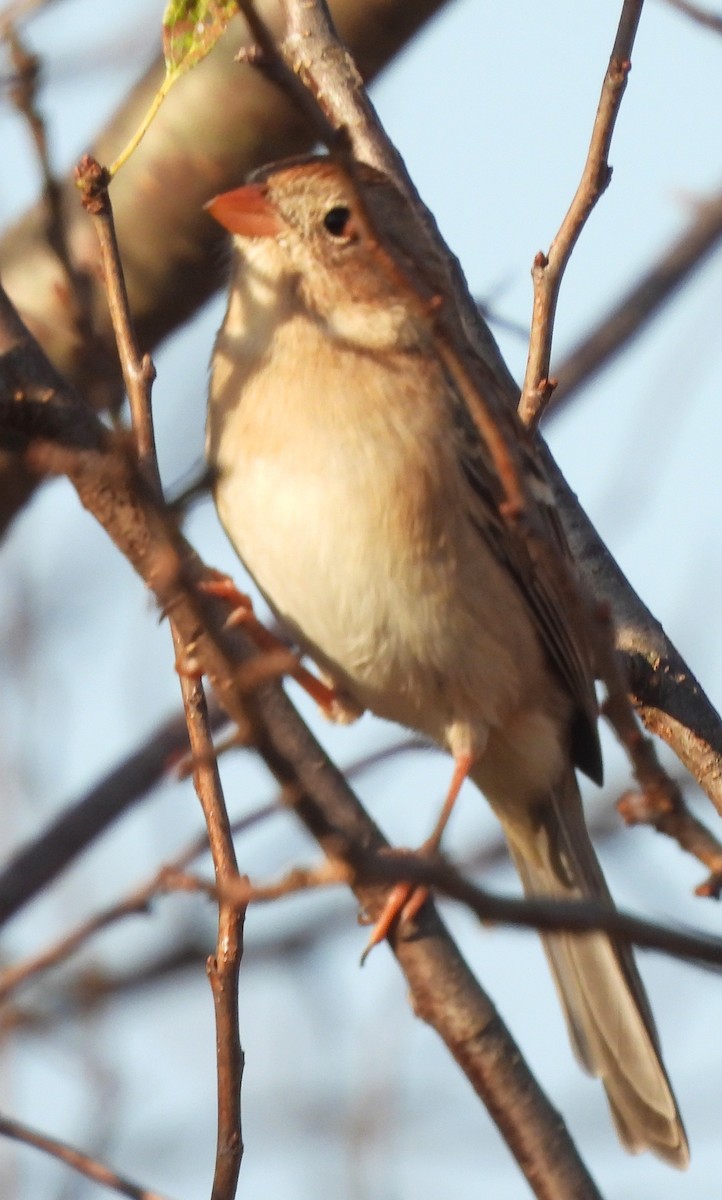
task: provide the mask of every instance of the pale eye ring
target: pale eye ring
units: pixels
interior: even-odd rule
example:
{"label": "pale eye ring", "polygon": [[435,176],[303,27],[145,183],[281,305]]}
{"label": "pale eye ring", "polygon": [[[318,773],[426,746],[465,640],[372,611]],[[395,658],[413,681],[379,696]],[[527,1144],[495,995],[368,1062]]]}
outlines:
{"label": "pale eye ring", "polygon": [[348,237],[348,227],[351,217],[351,212],[349,208],[342,205],[338,205],[333,207],[327,211],[323,219],[323,224],[328,233],[337,238]]}

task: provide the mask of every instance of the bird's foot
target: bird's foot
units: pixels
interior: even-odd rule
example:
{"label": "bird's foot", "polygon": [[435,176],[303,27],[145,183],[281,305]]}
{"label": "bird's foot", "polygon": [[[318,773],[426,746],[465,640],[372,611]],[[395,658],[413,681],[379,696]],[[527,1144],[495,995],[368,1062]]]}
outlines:
{"label": "bird's foot", "polygon": [[[260,651],[268,653],[289,649],[282,641],[259,621],[254,612],[252,599],[247,594],[240,592],[229,576],[213,570],[199,585],[201,590],[229,603],[231,611],[225,623],[227,628],[242,626]],[[342,689],[325,676],[319,678],[297,661],[297,665],[288,672],[317,704],[326,718],[338,724],[350,724],[359,718],[364,710]]]}
{"label": "bird's foot", "polygon": [[[387,938],[396,922],[412,923],[429,895],[428,887],[402,881],[393,887],[377,920],[361,958],[362,966],[373,948]],[[444,831],[452,812],[462,785],[468,775],[474,760],[469,751],[460,751],[455,754],[454,771],[440,815],[430,837],[426,840],[417,852],[421,856],[430,856],[438,853]]]}
{"label": "bird's foot", "polygon": [[371,951],[379,944],[388,937],[395,924],[411,924],[430,894],[427,887],[404,882],[394,885],[388,896],[380,915],[377,919],[361,957],[360,964],[363,966]]}

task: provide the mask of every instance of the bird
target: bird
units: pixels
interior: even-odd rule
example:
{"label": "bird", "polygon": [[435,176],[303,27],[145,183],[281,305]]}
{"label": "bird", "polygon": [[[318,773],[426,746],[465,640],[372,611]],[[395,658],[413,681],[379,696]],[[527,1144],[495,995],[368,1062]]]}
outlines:
{"label": "bird", "polygon": [[[478,786],[499,819],[527,896],[613,903],[585,826],[575,767],[602,782],[593,650],[571,557],[534,444],[507,405],[488,403],[499,441],[482,435],[466,401],[470,387],[480,396],[493,385],[447,295],[438,263],[420,241],[405,197],[387,175],[364,163],[314,155],[270,164],[205,207],[234,236],[228,306],[212,354],[206,448],[218,515],[233,546],[276,617],[331,684],[338,715],[352,717],[365,710],[413,730],[450,752],[456,765],[438,836],[466,775]],[[599,931],[577,936],[560,932],[541,935],[575,1053],[585,1071],[602,1079],[620,1142],[633,1154],[648,1149],[678,1168],[688,1164],[688,1141],[662,1058],[654,1019],[629,946]],[[511,497],[499,465],[507,453],[522,499]]]}

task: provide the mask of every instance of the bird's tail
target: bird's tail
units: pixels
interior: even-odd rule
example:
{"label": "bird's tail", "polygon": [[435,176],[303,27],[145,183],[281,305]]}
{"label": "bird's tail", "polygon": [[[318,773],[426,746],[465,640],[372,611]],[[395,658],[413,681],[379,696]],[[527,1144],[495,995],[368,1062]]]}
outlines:
{"label": "bird's tail", "polygon": [[[575,935],[562,933],[542,935],[575,1053],[587,1072],[602,1079],[621,1142],[633,1153],[649,1149],[677,1167],[687,1166],[689,1155],[685,1132],[662,1060],[656,1029],[644,988],[629,947],[601,933]],[[526,895],[563,899],[593,898],[613,905],[586,829],[576,779],[571,767],[565,782],[532,812],[496,805]]]}

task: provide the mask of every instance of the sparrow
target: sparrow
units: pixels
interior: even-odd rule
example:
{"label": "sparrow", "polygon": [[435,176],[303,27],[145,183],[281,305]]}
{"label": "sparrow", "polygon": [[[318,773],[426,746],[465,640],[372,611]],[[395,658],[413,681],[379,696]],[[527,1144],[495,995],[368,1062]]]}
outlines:
{"label": "sparrow", "polygon": [[[472,778],[498,816],[527,896],[612,902],[586,829],[574,767],[602,782],[592,655],[567,546],[533,444],[508,408],[490,407],[519,478],[524,519],[510,519],[496,451],[479,431],[465,400],[466,385],[491,387],[451,305],[439,300],[439,266],[419,243],[406,200],[386,176],[359,162],[351,170],[328,157],[314,156],[270,165],[206,207],[233,236],[234,255],[227,310],[212,356],[206,448],[218,514],[234,548],[282,624],[332,683],[340,709],[350,715],[365,710],[419,732],[451,753],[456,766],[439,833],[465,776]],[[603,1081],[620,1141],[633,1153],[648,1149],[680,1168],[689,1162],[685,1132],[663,1063],[654,1021],[630,948],[602,933],[542,935],[574,1050],[585,1070]]]}

